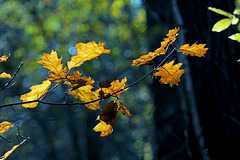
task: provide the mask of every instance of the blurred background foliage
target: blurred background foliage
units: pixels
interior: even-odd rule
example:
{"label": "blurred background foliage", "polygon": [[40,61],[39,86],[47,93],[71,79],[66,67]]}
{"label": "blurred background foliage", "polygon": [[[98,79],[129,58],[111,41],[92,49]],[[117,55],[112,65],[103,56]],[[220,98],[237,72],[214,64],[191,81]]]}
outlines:
{"label": "blurred background foliage", "polygon": [[[40,83],[47,76],[48,70],[41,67],[38,63],[43,52],[48,53],[55,49],[62,58],[65,64],[76,51],[75,45],[79,42],[87,42],[91,41],[102,42],[106,42],[106,48],[113,50],[110,55],[102,55],[96,60],[85,62],[81,67],[77,68],[84,76],[91,76],[97,82],[116,77],[120,79],[127,75],[128,85],[141,77],[149,68],[145,67],[140,69],[131,67],[132,60],[148,52],[148,44],[145,38],[146,32],[146,13],[141,0],[95,0],[40,0],[0,0],[0,51],[1,55],[10,53],[12,58],[8,61],[0,64],[0,71],[4,71],[13,75],[21,61],[25,62],[15,80],[16,84],[12,87],[1,92],[0,102],[3,104],[19,102],[19,96],[30,91],[29,87]],[[129,118],[119,114],[113,134],[106,138],[99,137],[99,133],[94,132],[92,128],[99,122],[95,121],[99,111],[91,111],[82,106],[49,106],[40,104],[36,109],[24,109],[20,106],[1,109],[0,116],[1,121],[6,120],[20,126],[22,134],[31,138],[28,142],[15,151],[11,156],[12,159],[38,160],[39,159],[110,159],[114,160],[121,159],[153,159],[155,147],[154,140],[154,131],[152,95],[150,94],[149,85],[152,81],[150,76],[138,85],[133,87],[121,95],[123,102],[130,111],[133,116]],[[62,102],[66,99],[67,86],[61,86],[45,98],[46,101],[57,102]],[[0,154],[1,156],[15,144],[10,144],[1,139]],[[3,135],[11,140],[16,134],[16,127]],[[79,101],[70,96],[67,98],[68,102]],[[7,80],[0,80],[1,87],[5,84]]]}

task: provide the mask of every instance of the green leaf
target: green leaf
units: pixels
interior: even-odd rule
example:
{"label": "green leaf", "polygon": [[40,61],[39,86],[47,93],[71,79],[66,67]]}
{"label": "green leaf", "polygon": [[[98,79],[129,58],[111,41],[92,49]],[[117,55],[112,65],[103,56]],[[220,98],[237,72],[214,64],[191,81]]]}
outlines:
{"label": "green leaf", "polygon": [[232,25],[236,25],[239,21],[239,18],[234,17],[233,19],[232,17],[232,23],[231,21]]}
{"label": "green leaf", "polygon": [[228,37],[229,38],[233,40],[235,40],[239,42],[240,42],[240,33],[235,33],[237,34],[234,34]]}
{"label": "green leaf", "polygon": [[232,14],[228,12],[224,11],[223,10],[211,7],[208,7],[208,10],[210,10],[221,15],[222,15],[226,16],[230,18],[234,18],[235,16]]}
{"label": "green leaf", "polygon": [[240,9],[235,9],[233,13],[233,14],[238,15],[240,15]]}
{"label": "green leaf", "polygon": [[228,18],[224,18],[226,19],[223,19],[214,24],[213,29],[212,27],[212,31],[216,32],[220,32],[226,29],[231,25],[232,21],[232,20]]}

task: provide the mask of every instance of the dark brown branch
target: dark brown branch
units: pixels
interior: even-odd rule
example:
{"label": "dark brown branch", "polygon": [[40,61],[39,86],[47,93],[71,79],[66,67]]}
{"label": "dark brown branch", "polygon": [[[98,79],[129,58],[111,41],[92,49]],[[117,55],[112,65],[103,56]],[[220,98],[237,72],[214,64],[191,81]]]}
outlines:
{"label": "dark brown branch", "polygon": [[[4,85],[5,86],[1,88],[0,91],[4,90],[7,86],[11,84],[11,82],[12,82],[18,73],[23,64],[23,62],[21,62],[17,70],[14,75],[9,81],[10,82],[8,82]],[[13,85],[11,85],[11,86],[12,86]]]}

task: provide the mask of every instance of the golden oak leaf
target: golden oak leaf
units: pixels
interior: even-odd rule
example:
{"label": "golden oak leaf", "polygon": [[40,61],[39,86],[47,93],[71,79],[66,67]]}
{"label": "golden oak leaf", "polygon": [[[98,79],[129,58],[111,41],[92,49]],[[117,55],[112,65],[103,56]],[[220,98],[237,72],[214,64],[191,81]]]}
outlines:
{"label": "golden oak leaf", "polygon": [[104,48],[105,43],[100,42],[98,45],[95,41],[91,42],[85,43],[80,43],[76,44],[77,51],[77,55],[71,57],[71,61],[67,62],[67,63],[69,70],[75,67],[78,67],[86,61],[89,60],[96,58],[100,55],[104,53],[105,53],[109,54],[111,50],[107,49]]}
{"label": "golden oak leaf", "polygon": [[[69,93],[70,94],[74,96],[75,98],[79,98],[81,101],[85,103],[85,102],[89,102],[99,99],[98,94],[96,92],[92,91],[93,86],[91,85],[86,85],[81,87],[80,87],[74,90],[70,90]],[[93,110],[100,109],[99,101],[97,101],[92,103],[86,104],[85,105],[86,107]],[[69,82],[68,85],[70,85],[72,87],[74,86]]]}
{"label": "golden oak leaf", "polygon": [[110,102],[106,104],[106,106],[101,112],[97,119],[98,120],[100,121],[99,124],[94,127],[94,131],[99,132],[101,132],[101,135],[99,136],[106,136],[110,135],[113,131],[113,128],[115,124],[118,111],[121,111],[124,115],[128,116],[132,116],[131,115],[128,109],[123,105],[121,101],[120,100],[119,106],[116,101],[110,101]]}
{"label": "golden oak leaf", "polygon": [[[31,92],[28,93],[21,96],[20,99],[24,101],[22,102],[26,102],[36,100],[46,93],[48,90],[51,84],[51,81],[47,80],[45,81],[42,82],[44,83],[37,85],[33,86],[29,89],[31,89]],[[33,108],[37,106],[38,104],[38,102],[34,102],[30,103],[23,104],[21,105],[25,108]],[[43,98],[42,96],[41,100]]]}
{"label": "golden oak leaf", "polygon": [[0,124],[0,134],[1,134],[9,130],[9,128],[13,127],[15,125],[9,122],[5,121],[1,123]]}
{"label": "golden oak leaf", "polygon": [[97,90],[95,91],[101,96],[99,97],[105,98],[103,97],[108,97],[108,95],[114,94],[111,96],[116,97],[117,97],[122,93],[124,92],[128,89],[124,89],[125,85],[127,81],[127,79],[125,76],[120,83],[118,79],[117,79],[110,83],[111,84],[110,87],[106,88],[100,88]]}
{"label": "golden oak leaf", "polygon": [[191,47],[189,44],[182,45],[178,51],[184,53],[185,55],[189,55],[190,54],[192,56],[204,57],[208,48],[204,48],[206,44],[198,44],[194,43]]}
{"label": "golden oak leaf", "polygon": [[164,55],[167,51],[169,46],[176,40],[176,36],[178,36],[178,32],[180,28],[174,28],[176,29],[171,29],[167,35],[168,37],[163,39],[165,40],[162,43],[161,41],[161,46],[153,52],[149,52],[147,55],[143,55],[137,59],[135,60],[133,60],[133,62],[132,66],[137,65],[137,66],[144,65],[152,64],[151,61],[156,57],[160,55]]}
{"label": "golden oak leaf", "polygon": [[51,73],[50,71],[49,75],[48,73],[49,77],[47,77],[47,79],[53,82],[55,82],[66,81],[67,73],[67,68],[65,68],[61,70],[57,73]]}
{"label": "golden oak leaf", "polygon": [[126,116],[131,116],[132,115],[129,110],[125,107],[121,101],[120,101],[118,106],[118,110],[121,111],[122,114]]}
{"label": "golden oak leaf", "polygon": [[161,43],[161,47],[159,48],[154,51],[157,55],[165,54],[167,51],[169,46],[175,41],[177,36],[178,36],[178,32],[180,28],[177,28],[169,30],[168,34],[167,35],[168,37],[163,39],[165,40],[162,42]]}
{"label": "golden oak leaf", "polygon": [[21,145],[19,144],[14,146],[13,147],[10,151],[9,151],[4,154],[4,156],[2,156],[0,160],[4,160],[15,150],[17,150],[15,149]]}
{"label": "golden oak leaf", "polygon": [[8,60],[9,59],[9,55],[4,55],[0,57],[0,62],[3,62]]}
{"label": "golden oak leaf", "polygon": [[118,106],[116,102],[117,101],[112,101],[108,103],[107,103],[105,108],[103,109],[102,110],[99,117],[100,120],[105,122],[106,124],[110,124],[112,126],[116,125],[115,124],[115,120],[118,112],[117,107],[118,109]]}
{"label": "golden oak leaf", "polygon": [[150,52],[146,55],[143,55],[141,56],[137,59],[133,60],[133,62],[132,66],[137,65],[138,66],[142,65],[146,65],[153,64],[151,62],[156,56],[157,58],[157,54],[154,53],[154,52]]}
{"label": "golden oak leaf", "polygon": [[90,85],[95,83],[95,81],[90,77],[81,77],[81,73],[79,71],[75,71],[73,76],[68,76],[67,79],[70,83],[71,82],[72,89],[70,90],[74,90],[78,88],[86,85]]}
{"label": "golden oak leaf", "polygon": [[11,79],[11,75],[4,72],[1,72],[0,74],[0,78],[7,78]]}
{"label": "golden oak leaf", "polygon": [[155,73],[155,76],[161,76],[160,82],[164,84],[170,84],[170,86],[177,85],[180,80],[181,75],[186,72],[182,69],[178,69],[181,67],[182,63],[179,63],[175,65],[172,64],[174,64],[174,60],[168,63],[165,63],[163,66],[156,69],[158,72]]}
{"label": "golden oak leaf", "polygon": [[92,129],[96,132],[101,132],[100,136],[102,137],[110,135],[113,131],[113,129],[111,125],[110,124],[106,124],[105,122],[100,120],[99,116],[98,116],[97,120],[99,120],[101,121]]}
{"label": "golden oak leaf", "polygon": [[43,54],[41,57],[42,60],[37,63],[39,63],[43,65],[43,67],[48,69],[52,72],[56,74],[60,74],[60,72],[62,69],[63,65],[61,64],[62,58],[58,58],[57,52],[56,52],[52,50],[50,54],[44,53]]}

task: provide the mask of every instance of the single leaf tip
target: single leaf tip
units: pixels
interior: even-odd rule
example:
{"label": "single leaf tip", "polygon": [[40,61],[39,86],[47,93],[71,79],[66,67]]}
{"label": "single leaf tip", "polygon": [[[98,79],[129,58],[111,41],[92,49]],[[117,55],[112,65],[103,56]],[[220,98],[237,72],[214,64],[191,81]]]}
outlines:
{"label": "single leaf tip", "polygon": [[1,72],[0,74],[0,78],[7,78],[11,79],[11,75],[4,72]]}
{"label": "single leaf tip", "polygon": [[183,54],[188,55],[200,57],[205,57],[205,54],[208,52],[205,52],[209,49],[204,47],[207,45],[205,44],[198,44],[194,43],[194,44],[190,46],[189,44],[182,45],[180,48],[179,50],[178,48],[178,52],[182,52]]}
{"label": "single leaf tip", "polygon": [[108,54],[112,51],[109,49],[105,49],[104,47],[105,43],[101,42],[98,45],[94,40],[93,42],[83,43],[79,43],[74,46],[77,48],[77,55],[71,57],[71,61],[67,62],[67,67],[68,65],[69,70],[75,67],[79,67],[81,65],[86,61],[97,58],[99,56],[104,53]]}
{"label": "single leaf tip", "polygon": [[0,123],[0,134],[1,134],[8,131],[9,129],[10,128],[14,126],[15,125],[7,121],[3,121],[5,122]]}
{"label": "single leaf tip", "polygon": [[[31,90],[30,92],[23,95],[21,95],[20,100],[22,100],[24,102],[32,101],[36,100],[41,97],[40,101],[43,97],[40,96],[42,96],[49,90],[47,89],[51,86],[51,82],[50,80],[46,80],[41,84],[33,86],[30,88]],[[26,103],[21,105],[25,108],[33,108],[37,107],[38,103],[39,102],[32,102],[30,103]]]}
{"label": "single leaf tip", "polygon": [[235,33],[237,34],[234,34],[228,37],[230,39],[240,42],[240,33]]}

